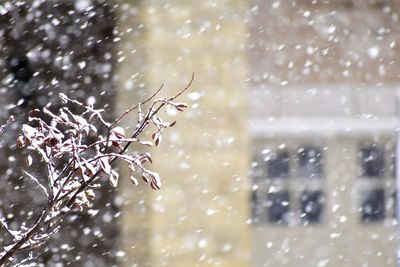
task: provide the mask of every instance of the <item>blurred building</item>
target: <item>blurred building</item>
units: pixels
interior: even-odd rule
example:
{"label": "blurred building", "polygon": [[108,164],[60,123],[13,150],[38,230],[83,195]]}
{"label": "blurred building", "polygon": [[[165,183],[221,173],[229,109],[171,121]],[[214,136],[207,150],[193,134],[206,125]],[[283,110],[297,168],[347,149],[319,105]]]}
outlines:
{"label": "blurred building", "polygon": [[[131,249],[126,260],[143,258],[153,266],[393,266],[395,262],[394,135],[398,122],[395,112],[395,91],[399,82],[399,4],[395,1],[367,1],[347,0],[339,1],[292,1],[149,1],[135,7],[126,5],[126,10],[136,10],[136,25],[141,25],[142,37],[125,35],[126,51],[131,51],[134,42],[140,47],[128,62],[146,62],[144,76],[134,78],[135,82],[154,89],[165,80],[172,91],[185,85],[192,70],[196,73],[191,101],[193,109],[189,111],[177,130],[156,154],[156,166],[166,179],[164,189],[156,194],[144,193],[149,206],[131,205],[137,210],[142,210],[142,218],[134,214],[125,220],[137,222],[130,233],[142,233],[143,241],[140,248]],[[149,219],[145,227],[139,223]]]}
{"label": "blurred building", "polygon": [[[170,96],[186,86],[193,71],[196,78],[188,93],[181,99],[192,107],[184,114],[164,113],[165,119],[178,120],[177,126],[165,135],[161,147],[153,151],[154,169],[163,176],[162,191],[153,192],[146,186],[133,187],[128,179],[123,179],[116,195],[104,193],[99,205],[106,208],[77,223],[73,217],[64,233],[55,238],[42,261],[47,266],[57,266],[63,262],[75,266],[114,266],[118,260],[122,266],[230,266],[394,266],[396,241],[394,158],[395,143],[394,136],[399,123],[396,114],[395,97],[400,78],[400,42],[399,0],[288,0],[160,1],[107,0],[33,1],[8,1],[0,4],[0,54],[2,103],[13,109],[18,105],[20,124],[29,109],[53,101],[57,91],[72,90],[67,92],[80,99],[92,96],[101,104],[122,111],[150,94],[165,82],[163,96]],[[12,194],[11,202],[21,200],[21,195],[8,180],[19,175],[11,170],[17,167],[18,160],[10,160],[8,148],[13,138],[2,144],[2,169],[9,175],[1,181],[3,191]],[[133,127],[137,119],[132,113],[125,125]],[[0,202],[1,208],[11,206],[10,202]],[[74,244],[64,251],[64,243]],[[16,215],[25,218],[24,210]]]}
{"label": "blurred building", "polygon": [[396,93],[399,83],[399,6],[397,1],[350,1],[254,1],[251,13],[249,48],[250,80],[249,84],[250,104],[250,129],[253,146],[253,196],[252,257],[254,266],[395,266],[395,231],[395,149],[394,138],[398,123],[395,104]]}

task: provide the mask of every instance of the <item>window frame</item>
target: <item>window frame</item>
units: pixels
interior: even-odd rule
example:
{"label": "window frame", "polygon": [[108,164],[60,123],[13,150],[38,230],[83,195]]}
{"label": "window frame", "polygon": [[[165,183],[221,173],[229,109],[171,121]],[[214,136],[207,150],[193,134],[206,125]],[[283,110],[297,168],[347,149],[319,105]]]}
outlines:
{"label": "window frame", "polygon": [[[392,136],[378,136],[380,137],[368,138],[364,138],[357,142],[356,148],[357,158],[357,169],[356,180],[358,191],[358,197],[357,201],[358,209],[358,220],[360,224],[364,226],[382,224],[390,224],[396,222],[396,210],[395,212],[396,204],[396,176],[395,172],[396,156],[396,139]],[[362,164],[361,163],[360,149],[366,146],[380,146],[383,152],[384,158],[383,168],[381,177],[375,177],[363,176]],[[363,207],[363,194],[374,191],[377,190],[383,190],[383,218],[379,219],[373,219],[364,218]]]}
{"label": "window frame", "polygon": [[[256,198],[256,203],[252,203],[252,220],[254,224],[266,224],[270,226],[278,225],[286,225],[290,226],[299,225],[303,226],[312,225],[314,226],[323,225],[326,220],[327,196],[325,188],[326,174],[326,155],[325,142],[322,140],[305,139],[307,140],[291,140],[284,144],[277,142],[268,142],[255,151],[252,169],[250,173],[253,183],[252,198]],[[287,222],[283,223],[274,223],[269,220],[267,212],[267,207],[262,203],[263,199],[267,199],[268,192],[272,193],[287,191],[289,194],[289,209]],[[307,177],[300,175],[299,150],[303,148],[315,148],[322,154],[320,161],[321,165],[319,174],[314,177]],[[323,198],[320,218],[318,222],[308,222],[304,217],[301,207],[301,195],[305,192],[321,192]],[[268,154],[273,153],[280,150],[282,151],[287,150],[289,154],[289,173],[288,177],[282,178],[274,177],[268,178],[267,164],[264,160],[268,158]]]}

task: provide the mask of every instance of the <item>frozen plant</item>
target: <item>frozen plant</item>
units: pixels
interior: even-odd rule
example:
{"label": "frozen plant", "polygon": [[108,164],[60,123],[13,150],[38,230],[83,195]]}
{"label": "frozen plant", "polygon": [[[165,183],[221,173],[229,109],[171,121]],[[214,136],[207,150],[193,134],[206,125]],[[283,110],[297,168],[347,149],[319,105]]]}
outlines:
{"label": "frozen plant", "polygon": [[[130,179],[135,185],[139,183],[136,177],[140,177],[154,189],[160,189],[161,183],[159,175],[147,168],[145,164],[152,161],[149,153],[141,153],[129,154],[128,149],[133,143],[148,146],[159,145],[164,129],[175,126],[175,122],[164,122],[159,116],[159,111],[168,106],[172,107],[179,111],[183,111],[188,105],[174,101],[189,88],[193,80],[194,75],[187,86],[176,95],[170,98],[163,98],[155,99],[161,90],[162,86],[148,99],[132,107],[125,112],[112,123],[106,121],[101,114],[105,111],[69,98],[65,94],[60,94],[61,99],[66,103],[77,106],[82,113],[76,114],[66,107],[61,108],[56,114],[45,107],[43,110],[35,109],[30,112],[27,123],[22,126],[22,135],[18,137],[16,144],[33,152],[27,155],[26,159],[28,166],[38,158],[46,170],[42,172],[47,177],[35,177],[33,173],[25,172],[26,176],[34,182],[46,199],[46,203],[31,226],[21,221],[19,230],[11,229],[1,213],[0,225],[7,230],[13,239],[12,243],[4,247],[0,255],[0,267],[14,260],[13,256],[22,251],[32,251],[46,242],[60,228],[60,224],[67,215],[75,211],[81,211],[90,206],[95,197],[95,189],[101,187],[100,176],[106,176],[111,186],[117,187],[119,178],[119,174],[116,168],[116,162],[125,162],[130,170]],[[133,133],[127,135],[124,129],[118,125],[123,117],[134,110],[138,113],[138,121]],[[143,134],[150,126],[154,126],[154,132],[151,136],[152,141],[143,139]],[[99,135],[97,127],[106,127],[106,136]],[[4,132],[5,127],[13,121],[12,117],[0,129],[0,135]],[[24,262],[31,261],[34,257],[31,252]]]}

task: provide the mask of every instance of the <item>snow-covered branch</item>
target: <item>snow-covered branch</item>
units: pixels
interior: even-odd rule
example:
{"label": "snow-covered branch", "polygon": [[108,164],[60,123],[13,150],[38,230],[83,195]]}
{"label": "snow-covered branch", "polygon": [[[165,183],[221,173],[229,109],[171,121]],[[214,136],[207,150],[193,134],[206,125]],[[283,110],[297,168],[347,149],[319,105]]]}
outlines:
{"label": "snow-covered branch", "polygon": [[[165,122],[157,115],[162,108],[169,106],[179,111],[183,111],[188,106],[183,103],[176,103],[175,99],[188,89],[194,79],[193,75],[190,83],[176,95],[168,99],[163,98],[152,100],[161,92],[162,86],[149,98],[143,102],[131,107],[113,122],[106,121],[103,117],[105,111],[69,98],[65,94],[60,94],[61,99],[67,104],[75,106],[82,111],[78,114],[65,107],[53,112],[48,106],[41,110],[37,109],[31,111],[28,118],[28,124],[22,125],[22,134],[17,140],[17,144],[33,152],[28,155],[26,159],[28,166],[37,163],[44,164],[46,169],[46,177],[37,177],[30,172],[24,171],[27,177],[37,185],[48,200],[33,224],[28,227],[22,223],[19,230],[11,230],[0,212],[0,224],[13,238],[12,244],[6,245],[0,255],[0,267],[12,261],[13,256],[19,252],[33,249],[44,244],[60,228],[60,224],[65,216],[75,211],[81,211],[91,206],[96,196],[94,188],[99,186],[99,177],[103,176],[107,177],[111,186],[116,188],[120,175],[115,165],[117,161],[127,162],[130,172],[130,179],[135,186],[138,182],[137,176],[156,190],[161,188],[161,179],[157,173],[148,169],[147,165],[152,163],[152,159],[149,153],[128,153],[129,146],[133,144],[144,146],[158,146],[161,141],[161,137],[164,130],[174,126],[176,122]],[[138,123],[132,133],[127,134],[123,128],[118,125],[126,115],[137,108],[138,114]],[[144,140],[143,133],[151,129],[155,129],[150,140]],[[0,135],[11,121],[11,118],[5,125],[0,127]],[[107,132],[106,138],[98,133]]]}

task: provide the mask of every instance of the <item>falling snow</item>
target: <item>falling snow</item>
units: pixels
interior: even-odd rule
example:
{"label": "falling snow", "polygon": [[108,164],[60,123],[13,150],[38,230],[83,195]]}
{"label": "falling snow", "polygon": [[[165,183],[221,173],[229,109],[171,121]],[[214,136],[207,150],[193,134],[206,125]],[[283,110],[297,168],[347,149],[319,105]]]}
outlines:
{"label": "falling snow", "polygon": [[[15,149],[15,140],[30,111],[46,106],[54,112],[60,110],[63,104],[58,95],[62,93],[89,106],[104,109],[107,119],[113,118],[138,102],[144,102],[162,85],[159,97],[162,102],[186,86],[193,71],[196,75],[193,84],[179,100],[188,104],[187,113],[169,106],[158,119],[160,124],[176,121],[176,127],[165,135],[153,158],[154,167],[162,178],[163,188],[156,192],[132,184],[142,180],[141,176],[130,178],[129,172],[119,176],[120,188],[92,188],[97,200],[87,210],[65,217],[63,225],[44,248],[18,255],[15,260],[29,266],[123,266],[351,266],[394,266],[399,260],[397,229],[396,143],[399,126],[400,50],[400,5],[398,1],[343,0],[201,1],[178,4],[174,1],[123,1],[101,0],[52,1],[36,0],[29,1],[5,0],[0,3],[0,126],[13,114],[15,120],[0,138],[1,177],[0,182],[0,252],[14,239],[22,238],[21,232],[14,230],[30,227],[45,201],[42,174],[44,165],[37,157]],[[132,132],[140,119],[142,106],[132,107],[139,115],[124,118],[125,133]],[[105,138],[109,133],[105,131],[98,133]],[[24,132],[34,131],[26,126]]]}

